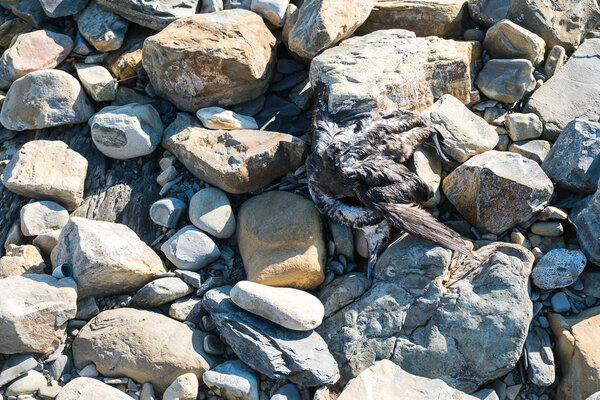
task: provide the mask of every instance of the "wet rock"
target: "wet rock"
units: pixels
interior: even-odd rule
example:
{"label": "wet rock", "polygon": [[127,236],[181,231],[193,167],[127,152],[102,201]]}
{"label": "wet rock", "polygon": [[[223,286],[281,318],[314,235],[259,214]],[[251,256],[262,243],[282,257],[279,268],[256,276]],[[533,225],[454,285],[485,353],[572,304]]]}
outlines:
{"label": "wet rock", "polygon": [[154,30],[160,31],[166,27],[175,20],[195,14],[199,1],[195,0],[176,1],[172,0],[162,1],[154,0],[141,2],[136,0],[99,0],[99,4],[103,7],[135,23]]}
{"label": "wet rock", "polygon": [[552,351],[550,338],[547,332],[543,329],[536,327],[532,327],[528,335],[525,343],[525,347],[527,351],[528,371],[529,377],[535,385],[545,387],[552,385],[556,378],[555,374],[554,355]]}
{"label": "wet rock", "polygon": [[275,132],[248,130],[240,130],[228,131],[203,129],[193,122],[194,117],[187,114],[180,113],[175,121],[165,131],[163,146],[178,158],[196,177],[229,193],[242,193],[254,191],[266,185],[276,178],[296,169],[302,164],[306,145],[303,141],[290,135]]}
{"label": "wet rock", "polygon": [[254,371],[241,361],[237,360],[231,360],[217,366],[213,370],[205,372],[203,376],[203,380],[207,387],[212,390],[220,397],[244,400],[259,400],[259,381]]}
{"label": "wet rock", "polygon": [[38,248],[31,245],[23,245],[17,246],[13,244],[9,244],[6,250],[6,255],[0,258],[0,278],[4,278],[10,276],[26,274],[41,274],[45,273],[46,265]]}
{"label": "wet rock", "polygon": [[101,102],[115,100],[117,84],[108,70],[100,65],[80,64],[75,64],[77,74],[84,88],[88,94],[94,101]]}
{"label": "wet rock", "polygon": [[514,23],[509,20],[502,20],[488,30],[483,45],[490,53],[493,58],[508,59],[528,59],[535,67],[544,61],[545,47],[545,42],[541,37]]}
{"label": "wet rock", "polygon": [[500,152],[494,150],[475,156],[460,166],[444,179],[443,184],[444,193],[450,201],[467,220],[478,228],[487,230],[492,233],[499,234],[518,224],[529,220],[536,212],[540,211],[550,202],[554,189],[552,183],[536,162],[525,158],[519,154]]}
{"label": "wet rock", "polygon": [[0,279],[0,292],[5,297],[0,304],[0,352],[4,354],[37,353],[53,352],[61,343],[69,320],[75,317],[77,293],[75,282],[71,279],[58,280],[50,275],[40,274],[28,274]]}
{"label": "wet rock", "polygon": [[116,14],[100,6],[96,0],[92,0],[88,6],[78,17],[77,22],[80,34],[97,50],[101,52],[106,52],[119,49],[122,45],[128,28],[128,23]]}
{"label": "wet rock", "polygon": [[166,277],[151,281],[136,292],[131,301],[136,307],[145,308],[155,308],[161,305],[166,304],[192,293],[195,290],[178,277]]}
{"label": "wet rock", "polygon": [[162,95],[182,110],[195,113],[199,108],[216,105],[223,106],[241,103],[258,97],[265,92],[270,82],[275,63],[274,45],[275,39],[258,15],[248,10],[226,10],[215,13],[195,15],[177,20],[159,33],[146,39],[143,48],[143,65],[157,94]]}
{"label": "wet rock", "polygon": [[519,113],[513,113],[506,116],[505,124],[508,134],[513,141],[519,141],[538,138],[542,135],[543,125],[537,115],[532,113],[525,114]]}
{"label": "wet rock", "polygon": [[208,107],[199,109],[196,113],[196,115],[206,129],[223,129],[227,130],[236,129],[259,129],[255,119],[249,116],[241,115],[219,107]]}
{"label": "wet rock", "polygon": [[254,197],[244,203],[240,209],[238,216],[237,236],[240,250],[248,280],[272,286],[285,286],[303,289],[314,288],[323,282],[326,253],[321,216],[311,201],[292,193],[280,191],[272,191]]}
{"label": "wet rock", "polygon": [[68,222],[69,214],[67,210],[57,203],[50,201],[38,201],[26,205],[21,209],[20,216],[20,225],[22,233],[26,236],[36,236],[60,229]]}
{"label": "wet rock", "polygon": [[198,377],[193,373],[186,373],[176,378],[170,386],[166,389],[162,399],[165,400],[196,400],[198,393]]}
{"label": "wet rock", "polygon": [[51,257],[54,267],[66,262],[73,266],[73,276],[78,286],[78,293],[81,298],[91,295],[98,296],[103,296],[128,292],[140,288],[153,279],[154,275],[165,272],[162,262],[156,253],[143,242],[139,238],[130,228],[122,224],[93,220],[77,217],[72,217],[63,229],[59,238],[59,244],[53,249]]}
{"label": "wet rock", "polygon": [[80,400],[84,399],[89,400],[102,400],[106,399],[117,400],[130,400],[131,398],[126,394],[119,390],[96,379],[84,377],[77,377],[66,384],[56,397],[56,400]]}
{"label": "wet rock", "polygon": [[513,103],[519,101],[527,91],[533,90],[535,84],[535,80],[533,76],[533,66],[529,60],[521,59],[506,60],[502,59],[494,59],[487,62],[475,81],[477,86],[488,98],[500,101],[504,103]]}
{"label": "wet rock", "polygon": [[543,140],[527,140],[512,143],[509,147],[508,151],[522,155],[522,156],[532,160],[541,165],[545,159],[550,151],[552,146],[550,142]]}
{"label": "wet rock", "polygon": [[222,191],[216,188],[205,188],[196,193],[190,201],[189,214],[190,221],[198,228],[212,236],[219,238],[226,239],[230,237],[235,233],[236,225],[235,219],[227,195]]}
{"label": "wet rock", "polygon": [[153,203],[150,209],[150,217],[155,224],[169,228],[174,228],[187,207],[183,201],[176,198],[164,198]]}
{"label": "wet rock", "polygon": [[169,260],[177,267],[181,269],[195,271],[199,270],[208,265],[219,258],[220,253],[219,249],[213,241],[205,234],[191,225],[187,225],[181,229],[161,246],[161,250]]}
{"label": "wet rock", "polygon": [[363,274],[355,273],[351,273],[335,279],[319,291],[318,296],[324,307],[324,314],[325,318],[329,317],[347,305],[359,298],[371,286],[371,280]]}
{"label": "wet rock", "polygon": [[576,228],[576,233],[581,249],[589,260],[595,264],[600,265],[600,248],[598,245],[598,237],[600,237],[600,185],[598,191],[592,196],[590,196],[578,204],[571,212],[570,218]]}

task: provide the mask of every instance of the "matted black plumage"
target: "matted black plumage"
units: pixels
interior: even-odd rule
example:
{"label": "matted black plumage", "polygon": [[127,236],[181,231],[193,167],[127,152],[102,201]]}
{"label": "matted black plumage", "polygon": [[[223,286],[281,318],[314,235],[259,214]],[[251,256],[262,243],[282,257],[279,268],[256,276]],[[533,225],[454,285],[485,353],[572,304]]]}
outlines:
{"label": "matted black plumage", "polygon": [[437,133],[417,115],[401,109],[363,113],[347,116],[332,115],[328,112],[326,88],[319,84],[315,90],[317,98],[313,123],[312,151],[307,160],[308,187],[317,208],[335,222],[364,230],[369,244],[369,262],[368,275],[370,275],[378,255],[389,242],[392,226],[467,255],[472,255],[458,234],[438,221],[419,206],[433,196],[431,187],[403,164],[410,158],[416,147]]}

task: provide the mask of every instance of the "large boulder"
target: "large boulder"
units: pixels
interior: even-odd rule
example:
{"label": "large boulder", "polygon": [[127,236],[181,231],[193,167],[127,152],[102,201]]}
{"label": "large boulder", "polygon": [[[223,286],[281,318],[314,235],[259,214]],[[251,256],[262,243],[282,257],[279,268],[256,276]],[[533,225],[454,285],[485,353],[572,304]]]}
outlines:
{"label": "large boulder", "polygon": [[13,83],[7,93],[0,114],[0,123],[7,129],[18,131],[33,129],[39,129],[56,126],[86,122],[94,112],[93,108],[78,80],[68,73],[58,70],[39,70],[27,74]]}
{"label": "large boulder", "polygon": [[310,71],[312,88],[324,83],[329,93],[328,106],[330,113],[369,111],[376,108],[402,108],[414,111],[421,111],[430,106],[444,94],[451,94],[465,104],[471,102],[471,93],[472,63],[479,59],[482,47],[477,42],[458,42],[433,37],[425,38],[417,38],[414,33],[404,30],[383,30],[360,37],[354,37],[343,41],[340,45],[325,51],[313,59]]}
{"label": "large boulder", "polygon": [[563,67],[558,70],[545,84],[533,93],[526,106],[525,111],[536,113],[544,124],[544,139],[554,141],[565,127],[576,117],[590,121],[598,121],[600,117],[600,60],[597,56],[600,52],[600,39],[586,39],[569,59]]}
{"label": "large boulder", "polygon": [[17,194],[27,197],[52,200],[65,206],[68,210],[72,210],[79,206],[83,199],[84,187],[88,164],[87,159],[78,153],[68,148],[67,144],[61,141],[36,140],[25,143],[13,157],[4,169],[1,180],[4,186],[9,190]]}
{"label": "large boulder", "polygon": [[178,376],[191,372],[201,379],[203,373],[217,365],[217,360],[203,351],[203,341],[206,334],[189,326],[158,313],[128,308],[121,308],[100,313],[81,329],[72,345],[73,359],[76,368],[80,369],[92,362],[103,376],[116,377],[128,376],[139,383],[150,382],[161,394]]}
{"label": "large boulder", "polygon": [[600,236],[600,181],[598,189],[594,195],[588,197],[580,202],[571,212],[570,218],[576,228],[577,237],[582,250],[588,259],[588,260],[597,265],[600,265],[600,247],[598,244],[598,239]]}
{"label": "large boulder", "polygon": [[457,389],[472,393],[481,385],[504,375],[512,369],[520,358],[532,316],[532,307],[527,288],[534,257],[528,250],[519,245],[500,243],[488,245],[474,252],[480,258],[453,258],[451,251],[434,244],[405,234],[389,247],[381,256],[375,268],[373,285],[359,298],[325,320],[317,330],[324,338],[341,368],[342,384],[355,377],[379,359],[389,359],[407,372],[420,376],[440,379]]}
{"label": "large boulder", "polygon": [[137,24],[159,31],[165,28],[174,21],[181,18],[194,15],[198,6],[199,0],[152,0],[148,1],[134,0],[97,0],[102,7],[115,13]]}
{"label": "large boulder", "polygon": [[309,63],[320,52],[351,36],[358,27],[366,20],[377,0],[349,0],[341,2],[336,0],[308,0],[303,2],[299,9],[287,18],[284,29],[284,41],[291,53]]}
{"label": "large boulder", "polygon": [[494,150],[473,157],[457,168],[443,180],[443,190],[448,199],[469,222],[481,229],[497,234],[504,232],[520,223],[528,221],[535,213],[540,211],[550,202],[554,189],[553,184],[536,162],[515,153],[494,151]]}
{"label": "large boulder", "polygon": [[75,318],[77,295],[75,282],[71,279],[58,280],[50,275],[42,274],[29,274],[0,279],[0,289],[3,299],[0,303],[0,353],[7,354],[34,353],[49,354],[58,348],[64,336],[68,321]]}
{"label": "large boulder", "polygon": [[54,248],[51,255],[52,262],[55,267],[63,263],[70,263],[73,268],[73,276],[77,283],[79,296],[83,298],[90,295],[97,296],[103,296],[137,290],[153,279],[155,275],[166,271],[159,256],[152,249],[139,239],[135,232],[125,225],[109,222],[99,221],[78,217],[72,217],[61,232],[58,243]]}
{"label": "large boulder", "polygon": [[306,145],[302,140],[287,134],[266,131],[250,130],[213,130],[201,128],[196,118],[188,114],[180,113],[175,121],[165,130],[163,146],[179,159],[193,175],[229,193],[244,193],[254,191],[268,184],[273,180],[302,165]]}
{"label": "large boulder", "polygon": [[156,92],[171,101],[181,110],[195,112],[200,108],[217,105],[223,106],[241,103],[258,97],[265,92],[270,82],[275,62],[275,39],[259,16],[249,10],[226,10],[214,13],[200,14],[179,19],[157,34],[149,37],[144,42],[142,59],[144,67]]}
{"label": "large boulder", "polygon": [[86,377],[77,377],[66,384],[60,391],[56,397],[56,400],[103,400],[107,399],[116,400],[129,400],[132,398],[121,391],[98,380]]}

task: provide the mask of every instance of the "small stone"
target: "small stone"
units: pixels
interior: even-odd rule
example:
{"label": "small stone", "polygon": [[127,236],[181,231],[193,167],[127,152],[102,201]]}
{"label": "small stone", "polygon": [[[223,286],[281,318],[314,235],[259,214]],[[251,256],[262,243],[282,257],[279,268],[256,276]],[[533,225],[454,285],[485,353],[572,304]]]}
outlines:
{"label": "small stone", "polygon": [[3,363],[2,370],[0,373],[0,388],[20,377],[24,375],[31,370],[38,366],[38,362],[30,355],[16,355],[9,358]]}
{"label": "small stone", "polygon": [[564,48],[560,45],[556,45],[552,47],[549,53],[544,66],[544,72],[549,78],[553,76],[563,65],[566,60],[566,52]]}
{"label": "small stone", "polygon": [[527,351],[528,371],[529,376],[533,383],[538,386],[545,387],[552,385],[555,380],[555,372],[554,357],[551,346],[551,341],[547,332],[543,329],[531,327],[526,340],[525,345]]}
{"label": "small stone", "polygon": [[525,114],[515,113],[507,115],[505,124],[510,138],[514,141],[520,141],[530,139],[536,139],[542,135],[543,125],[538,116],[532,113]]}
{"label": "small stone", "polygon": [[157,176],[156,180],[158,184],[164,187],[166,184],[172,181],[177,177],[178,173],[177,169],[173,166],[170,166],[164,170]]}
{"label": "small stone", "polygon": [[351,228],[347,226],[335,223],[330,220],[329,222],[329,226],[331,234],[335,243],[335,247],[338,254],[342,254],[347,258],[352,261],[354,258],[354,237]]}
{"label": "small stone", "polygon": [[505,103],[513,103],[519,101],[528,90],[532,90],[535,84],[535,80],[533,76],[533,66],[529,60],[519,59],[510,60],[494,59],[487,62],[477,77],[476,82],[477,87],[489,98]]}
{"label": "small stone", "polygon": [[124,106],[107,106],[94,115],[88,122],[91,128],[91,135],[95,145],[104,155],[115,159],[124,160],[151,154],[162,140],[163,126],[158,112],[150,104],[129,104]]}
{"label": "small stone", "polygon": [[50,201],[38,201],[23,206],[20,212],[20,218],[21,230],[25,236],[36,236],[60,229],[68,222],[69,214],[67,210],[57,203]]}
{"label": "small stone", "polygon": [[225,346],[217,336],[212,335],[205,336],[203,345],[204,349],[208,354],[221,355],[225,353]]}
{"label": "small stone", "polygon": [[498,126],[504,126],[506,118],[508,111],[502,108],[498,107],[489,107],[485,109],[484,116],[485,121],[493,125]]}
{"label": "small stone", "polygon": [[261,112],[264,106],[265,102],[265,96],[261,95],[255,99],[247,101],[242,103],[236,104],[233,108],[234,113],[249,116],[253,116]]}
{"label": "small stone", "polygon": [[524,245],[526,240],[525,236],[521,233],[517,231],[513,231],[511,234],[510,238],[512,243],[518,244],[523,246]]}
{"label": "small stone", "polygon": [[587,260],[584,254],[578,250],[554,249],[545,254],[539,262],[535,266],[532,272],[532,279],[534,284],[538,287],[545,290],[551,290],[569,286],[575,282],[586,266]]}
{"label": "small stone", "polygon": [[175,270],[175,275],[179,277],[184,280],[184,282],[197,289],[201,288],[201,277],[199,273],[191,271],[181,270]]}
{"label": "small stone", "polygon": [[235,233],[236,224],[234,215],[226,193],[216,188],[206,188],[196,193],[191,199],[189,209],[189,218],[193,225],[212,236],[223,239],[227,239]]}
{"label": "small stone", "polygon": [[196,271],[208,265],[219,258],[220,253],[219,249],[213,241],[204,233],[191,225],[187,225],[181,229],[160,247],[165,255],[176,267],[186,270]]}
{"label": "small stone", "polygon": [[556,220],[565,220],[568,218],[568,214],[563,210],[557,207],[552,206],[548,206],[541,211],[538,215],[537,219],[541,221]]}
{"label": "small stone", "polygon": [[311,84],[309,79],[305,79],[307,80],[292,88],[289,94],[289,98],[296,106],[302,110],[307,110],[312,103],[314,92]]}
{"label": "small stone", "polygon": [[197,376],[193,373],[187,373],[176,378],[174,382],[166,389],[163,395],[163,400],[196,400],[198,393],[198,388],[199,384]]}
{"label": "small stone", "polygon": [[54,400],[58,395],[62,389],[62,387],[58,386],[42,386],[38,391],[38,395],[44,400]]}
{"label": "small stone", "polygon": [[232,111],[217,107],[200,108],[195,114],[204,126],[209,129],[223,129],[227,130],[236,129],[258,129],[258,126],[254,118],[238,114]]}
{"label": "small stone", "polygon": [[182,280],[176,277],[165,277],[150,282],[138,290],[131,300],[134,305],[141,308],[155,308],[161,305],[166,304],[185,296],[191,293],[194,290]]}
{"label": "small stone", "polygon": [[561,223],[557,221],[551,221],[547,222],[537,222],[532,225],[530,229],[533,233],[541,236],[554,237],[559,237],[563,235],[564,231]]}
{"label": "small stone", "polygon": [[565,312],[570,310],[570,304],[567,297],[565,293],[561,291],[562,292],[558,292],[551,297],[551,304],[554,312],[559,313]]}
{"label": "small stone", "polygon": [[151,382],[145,382],[142,386],[142,391],[141,389],[139,400],[156,400],[159,398],[155,396],[154,389]]}
{"label": "small stone", "polygon": [[188,321],[194,323],[198,323],[201,321],[202,307],[202,303],[201,299],[197,298],[182,298],[174,301],[171,305],[169,309],[169,316],[177,320],[182,321]]}
{"label": "small stone", "polygon": [[205,384],[219,396],[225,398],[244,400],[259,400],[258,379],[254,371],[241,361],[237,360],[231,360],[219,365],[212,370],[205,372],[202,377]]}
{"label": "small stone", "polygon": [[87,4],[87,0],[40,0],[40,4],[46,14],[50,17],[55,18],[73,15],[79,12],[84,9]]}
{"label": "small stone", "polygon": [[199,0],[184,0],[168,1],[152,0],[141,2],[134,0],[99,0],[99,3],[102,7],[114,12],[135,23],[159,32],[175,20],[189,16],[194,15],[198,7]]}
{"label": "small stone", "polygon": [[509,136],[504,134],[500,134],[499,137],[498,143],[494,149],[494,150],[501,151],[507,151],[511,142]]}
{"label": "small stone", "polygon": [[95,299],[93,296],[89,296],[82,299],[77,302],[77,313],[75,317],[77,319],[88,320],[99,313],[99,309]]}
{"label": "small stone", "polygon": [[477,41],[481,43],[485,40],[486,32],[483,31],[479,29],[468,29],[463,33],[463,37],[465,41]]}
{"label": "small stone", "polygon": [[117,400],[132,400],[129,396],[119,390],[108,385],[98,380],[84,377],[79,377],[70,381],[62,388],[55,400],[102,400],[106,399]]}
{"label": "small stone", "polygon": [[62,354],[57,356],[56,360],[55,360],[48,365],[47,369],[50,376],[53,380],[59,380],[67,370],[69,372],[73,369],[71,359],[66,355]]}
{"label": "small stone", "polygon": [[210,13],[220,11],[224,10],[223,9],[223,0],[202,0],[201,3],[200,13]]}
{"label": "small stone", "polygon": [[282,27],[284,23],[284,19],[289,0],[252,0],[251,4],[250,9],[260,15],[269,22],[272,26],[277,28]]}
{"label": "small stone", "polygon": [[515,400],[519,394],[523,385],[521,384],[517,384],[519,385],[515,385],[507,387],[506,392],[506,396],[507,400]]}
{"label": "small stone", "polygon": [[551,147],[552,146],[550,142],[543,140],[531,140],[529,141],[521,141],[512,143],[509,147],[509,151],[519,154],[538,163],[538,164],[542,164],[547,155],[550,151]]}
{"label": "small stone", "polygon": [[90,363],[79,371],[78,375],[81,377],[95,378],[99,375],[97,370],[94,364]]}
{"label": "small stone", "polygon": [[80,14],[77,20],[79,31],[86,40],[100,52],[106,52],[119,49],[122,45],[128,28],[128,22],[116,14],[100,6],[96,0],[92,0],[85,10]]}
{"label": "small stone", "polygon": [[19,378],[11,384],[6,388],[5,393],[8,396],[17,396],[21,395],[26,394],[36,393],[39,389],[47,384],[46,379],[41,373],[34,370],[30,370],[23,376]]}
{"label": "small stone", "polygon": [[535,34],[507,19],[505,19],[496,24],[487,31],[483,45],[490,53],[493,58],[498,59],[527,59],[535,66],[544,61],[545,46],[545,42],[542,38]]}
{"label": "small stone", "polygon": [[164,198],[153,203],[149,211],[150,217],[155,224],[169,228],[174,228],[187,207],[184,202],[176,198]]}
{"label": "small stone", "polygon": [[33,245],[39,248],[44,254],[49,256],[54,248],[58,243],[59,237],[62,229],[58,229],[53,231],[39,235],[33,239]]}
{"label": "small stone", "polygon": [[77,63],[75,66],[78,77],[87,93],[94,100],[98,102],[111,101],[116,99],[116,89],[117,85],[115,80],[107,69],[99,65],[85,64]]}

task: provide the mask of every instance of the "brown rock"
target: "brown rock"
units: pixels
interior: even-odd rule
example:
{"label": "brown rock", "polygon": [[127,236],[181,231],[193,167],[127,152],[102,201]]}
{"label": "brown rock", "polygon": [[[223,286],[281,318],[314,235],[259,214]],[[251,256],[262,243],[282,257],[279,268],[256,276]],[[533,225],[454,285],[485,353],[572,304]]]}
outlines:
{"label": "brown rock", "polygon": [[303,289],[314,288],[324,281],[324,269],[327,253],[323,236],[323,229],[320,215],[312,202],[300,196],[287,192],[274,191],[256,196],[245,202],[239,210],[237,231],[239,247],[248,280],[272,286],[285,286]]}
{"label": "brown rock", "polygon": [[13,244],[10,244],[7,249],[6,255],[0,258],[0,279],[15,275],[20,275],[27,273],[43,274],[46,266],[38,248],[32,245],[25,245],[17,246]]}
{"label": "brown rock", "polygon": [[270,82],[275,62],[275,39],[264,23],[261,17],[251,11],[237,9],[205,14],[199,14],[177,20],[159,33],[146,39],[144,43],[142,60],[145,69],[156,92],[173,102],[179,109],[195,113],[199,108],[216,105],[225,106],[244,102],[256,98],[265,92]]}

